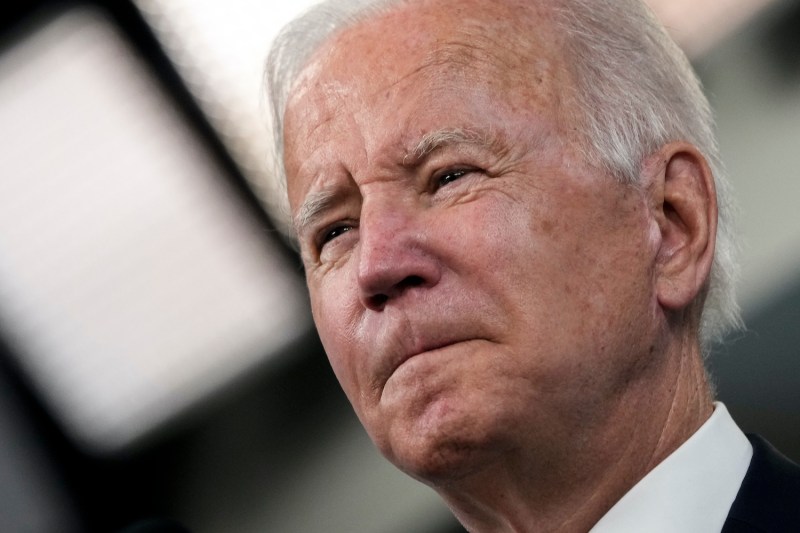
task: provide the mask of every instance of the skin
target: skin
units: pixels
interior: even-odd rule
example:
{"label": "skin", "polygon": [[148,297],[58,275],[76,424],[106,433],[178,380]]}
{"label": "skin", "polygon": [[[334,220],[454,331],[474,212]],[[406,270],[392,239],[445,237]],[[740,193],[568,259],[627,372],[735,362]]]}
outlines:
{"label": "skin", "polygon": [[702,297],[713,254],[716,212],[713,178],[700,152],[682,141],[665,145],[644,162],[639,186],[622,185],[583,161],[572,133],[579,122],[571,115],[569,58],[564,57],[546,5],[493,0],[422,0],[360,24],[336,36],[311,59],[291,94],[285,117],[285,156],[289,198],[304,262],[314,318],[333,369],[361,421],[382,453],[402,470],[434,487],[470,531],[586,531],[635,483],[677,447],[710,416],[712,406],[697,343],[696,300]]}

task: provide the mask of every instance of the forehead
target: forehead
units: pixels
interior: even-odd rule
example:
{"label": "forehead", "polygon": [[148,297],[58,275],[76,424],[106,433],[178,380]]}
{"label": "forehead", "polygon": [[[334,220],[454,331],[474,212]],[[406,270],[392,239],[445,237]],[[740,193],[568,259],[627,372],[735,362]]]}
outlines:
{"label": "forehead", "polygon": [[398,80],[409,73],[409,68],[423,70],[436,67],[449,70],[478,69],[489,71],[501,81],[512,80],[516,82],[536,80],[547,63],[555,62],[560,54],[561,37],[555,26],[552,6],[543,0],[406,0],[385,13],[371,16],[333,36],[313,55],[296,82],[293,93],[302,93],[309,80],[333,74],[343,78],[366,73],[376,82],[381,78]]}
{"label": "forehead", "polygon": [[374,86],[388,86],[414,74],[442,70],[451,72],[474,70],[483,71],[499,84],[541,83],[561,60],[563,32],[557,30],[552,1],[542,0],[404,0],[383,14],[370,16],[334,35],[315,52],[298,77],[290,94],[289,103],[302,97],[310,90],[326,85],[331,90],[337,80],[342,84],[349,80],[362,81],[366,79]]}
{"label": "forehead", "polygon": [[[423,120],[446,122],[448,114],[457,121],[457,113],[453,106],[442,105],[443,101],[459,102],[463,114],[466,92],[470,93],[471,114],[479,115],[486,112],[485,106],[502,106],[514,113],[546,109],[552,116],[559,116],[569,79],[565,62],[561,56],[562,41],[553,21],[551,9],[544,0],[409,0],[388,12],[365,20],[335,35],[315,53],[298,78],[290,95],[285,116],[285,145],[288,153],[292,147],[302,143],[308,149],[326,128],[336,130],[335,120],[344,116],[354,121],[371,122],[378,113],[392,113],[396,119],[392,134],[408,134],[409,124],[403,122],[403,117],[419,128]],[[439,128],[461,125],[440,123]]]}

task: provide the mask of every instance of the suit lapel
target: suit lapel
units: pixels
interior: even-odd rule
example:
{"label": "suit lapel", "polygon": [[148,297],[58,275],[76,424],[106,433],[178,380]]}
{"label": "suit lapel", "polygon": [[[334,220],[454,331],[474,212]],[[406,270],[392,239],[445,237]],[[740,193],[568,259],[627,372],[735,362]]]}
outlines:
{"label": "suit lapel", "polygon": [[756,435],[747,435],[753,447],[753,457],[741,487],[733,503],[727,519],[721,533],[781,533],[800,532],[800,467],[781,454],[764,439]]}

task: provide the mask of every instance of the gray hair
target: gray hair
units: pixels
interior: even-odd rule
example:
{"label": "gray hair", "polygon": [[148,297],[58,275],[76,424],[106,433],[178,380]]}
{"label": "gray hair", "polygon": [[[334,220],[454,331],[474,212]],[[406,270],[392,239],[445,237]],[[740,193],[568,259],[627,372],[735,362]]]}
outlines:
{"label": "gray hair", "polygon": [[[573,114],[580,126],[583,156],[587,162],[605,170],[625,183],[635,184],[639,181],[641,165],[648,156],[670,141],[683,140],[696,146],[705,155],[715,177],[719,209],[718,231],[714,261],[703,304],[700,326],[700,341],[704,353],[727,332],[741,324],[734,288],[737,266],[732,221],[733,203],[716,141],[712,113],[699,81],[686,57],[646,6],[639,0],[556,0],[554,10],[556,22],[566,38],[566,53],[575,60],[572,64],[578,110]],[[285,186],[285,170],[283,166],[283,115],[292,86],[314,52],[335,33],[393,8],[407,0],[327,0],[294,21],[279,34],[268,57],[266,75],[273,120],[276,174]]]}

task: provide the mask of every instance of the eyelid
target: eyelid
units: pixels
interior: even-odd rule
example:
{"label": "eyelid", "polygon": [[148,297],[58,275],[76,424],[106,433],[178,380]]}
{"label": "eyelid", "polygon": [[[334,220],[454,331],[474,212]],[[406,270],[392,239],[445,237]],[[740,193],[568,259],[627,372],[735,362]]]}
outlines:
{"label": "eyelid", "polygon": [[[350,219],[343,219],[332,222],[332,223],[321,226],[319,230],[314,233],[313,239],[315,248],[317,252],[321,252],[325,245],[336,239],[342,235],[357,228],[358,226],[357,222]],[[330,238],[327,237],[338,229],[345,229],[340,234]]]}

